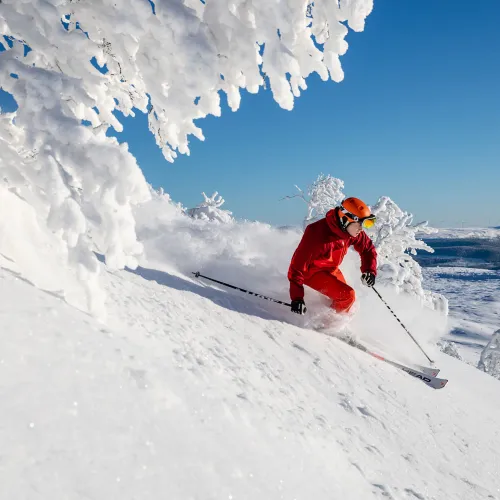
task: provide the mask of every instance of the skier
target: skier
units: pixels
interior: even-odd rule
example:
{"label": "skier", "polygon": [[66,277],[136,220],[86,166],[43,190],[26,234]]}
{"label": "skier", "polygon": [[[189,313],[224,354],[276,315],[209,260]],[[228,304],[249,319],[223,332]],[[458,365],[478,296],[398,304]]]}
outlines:
{"label": "skier", "polygon": [[376,219],[366,204],[359,199],[351,197],[344,200],[341,205],[329,211],[325,217],[308,226],[292,258],[288,273],[290,284],[291,311],[298,314],[304,314],[305,310],[304,293],[304,284],[333,299],[331,306],[337,313],[348,312],[355,301],[355,291],[347,284],[339,268],[351,244],[360,255],[361,259],[361,278],[363,283],[371,288],[375,283],[377,260],[377,254],[373,243],[363,230],[374,226]]}

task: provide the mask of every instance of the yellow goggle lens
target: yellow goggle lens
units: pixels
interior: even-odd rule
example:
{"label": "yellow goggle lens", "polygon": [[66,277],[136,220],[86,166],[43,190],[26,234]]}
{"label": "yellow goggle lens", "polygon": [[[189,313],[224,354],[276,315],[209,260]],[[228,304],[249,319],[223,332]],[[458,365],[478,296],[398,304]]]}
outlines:
{"label": "yellow goggle lens", "polygon": [[368,229],[373,227],[374,226],[376,222],[376,218],[374,217],[372,218],[368,218],[363,220],[362,225],[363,227]]}

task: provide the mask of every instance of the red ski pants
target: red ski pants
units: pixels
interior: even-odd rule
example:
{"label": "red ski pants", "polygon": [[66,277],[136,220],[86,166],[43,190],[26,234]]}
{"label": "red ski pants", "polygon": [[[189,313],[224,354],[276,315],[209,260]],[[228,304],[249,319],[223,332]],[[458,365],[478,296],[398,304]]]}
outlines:
{"label": "red ski pants", "polygon": [[318,272],[305,280],[304,284],[312,288],[326,296],[332,299],[332,303],[331,307],[337,312],[348,312],[355,301],[355,291],[347,284],[343,275],[339,269],[335,269],[334,271]]}

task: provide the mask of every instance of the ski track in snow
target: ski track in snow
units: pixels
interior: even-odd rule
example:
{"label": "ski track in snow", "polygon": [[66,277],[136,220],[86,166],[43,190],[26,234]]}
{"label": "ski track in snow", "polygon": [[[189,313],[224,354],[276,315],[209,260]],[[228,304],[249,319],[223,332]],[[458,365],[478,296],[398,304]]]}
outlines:
{"label": "ski track in snow", "polygon": [[4,498],[127,499],[248,499],[253,498],[320,499],[498,499],[500,393],[497,380],[443,354],[437,362],[451,382],[443,391],[433,391],[420,382],[330,337],[269,318],[269,304],[264,310],[258,301],[228,294],[179,275],[151,271],[103,273],[109,300],[109,318],[106,326],[1,269],[1,293],[0,325],[3,333],[0,360],[0,443],[0,482]]}

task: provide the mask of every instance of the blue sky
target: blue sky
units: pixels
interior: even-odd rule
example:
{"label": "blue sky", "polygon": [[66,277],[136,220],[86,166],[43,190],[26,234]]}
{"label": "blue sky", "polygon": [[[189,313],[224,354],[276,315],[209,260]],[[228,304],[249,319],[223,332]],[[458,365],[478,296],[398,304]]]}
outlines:
{"label": "blue sky", "polygon": [[376,0],[374,10],[367,20],[365,32],[348,34],[349,51],[341,59],[345,74],[343,83],[323,82],[316,76],[308,78],[308,88],[296,102],[293,112],[282,110],[272,99],[270,91],[261,91],[257,96],[244,93],[240,109],[235,114],[224,104],[222,118],[209,117],[198,122],[207,138],[204,142],[191,139],[191,156],[180,156],[173,165],[166,162],[148,130],[146,117],[142,115],[124,120],[125,131],[117,137],[128,142],[147,178],[156,187],[162,186],[174,199],[189,207],[201,201],[201,190],[209,194],[217,189],[226,200],[226,207],[238,218],[256,219],[276,224],[299,224],[305,213],[305,206],[299,199],[279,201],[283,196],[295,193],[295,183],[304,188],[322,172],[342,178],[346,185],[345,193],[373,203],[382,195],[390,196],[404,209],[414,213],[416,220],[428,219],[434,226],[500,225],[500,66],[497,61],[500,50],[500,2],[493,0],[474,2],[443,0],[432,2]]}

